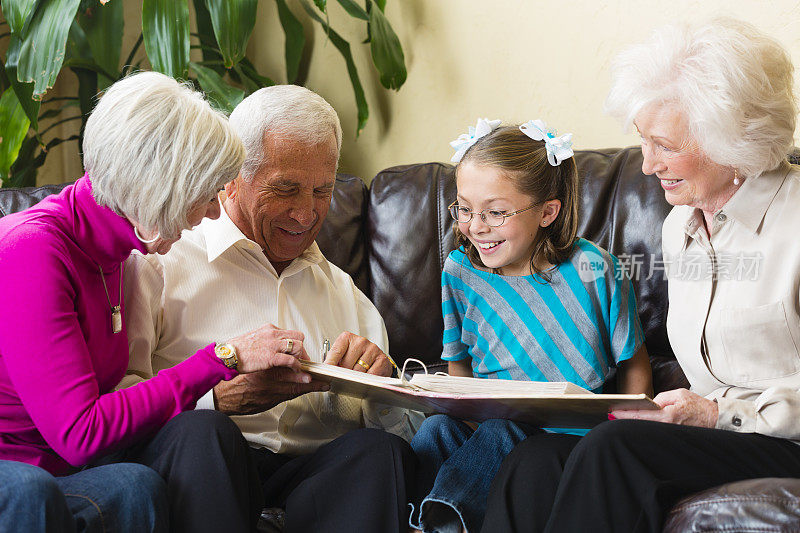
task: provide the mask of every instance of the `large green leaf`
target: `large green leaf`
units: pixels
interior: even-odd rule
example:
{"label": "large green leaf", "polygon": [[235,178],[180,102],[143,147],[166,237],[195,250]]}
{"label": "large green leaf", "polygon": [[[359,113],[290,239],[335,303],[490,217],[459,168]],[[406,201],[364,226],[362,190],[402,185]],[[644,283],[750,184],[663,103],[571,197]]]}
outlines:
{"label": "large green leaf", "polygon": [[353,0],[338,0],[339,4],[353,17],[361,19],[367,21],[369,20],[369,15],[366,10],[359,5]]}
{"label": "large green leaf", "polygon": [[7,181],[11,165],[16,161],[19,151],[28,131],[30,123],[13,89],[7,89],[0,98],[0,177],[3,181]]}
{"label": "large green leaf", "polygon": [[255,23],[258,0],[206,0],[206,5],[210,14],[217,42],[222,53],[225,67],[230,69],[244,57],[248,41],[253,30]]}
{"label": "large green leaf", "polygon": [[185,79],[188,74],[190,44],[189,39],[189,15],[188,4],[186,0],[143,0],[142,9],[142,30],[146,53],[154,70],[179,79]]}
{"label": "large green leaf", "polygon": [[[83,68],[81,62],[103,68],[91,61],[92,53],[92,47],[79,21],[75,20],[72,24],[66,49],[66,56],[65,65],[70,66],[78,80],[78,95],[81,114],[81,125],[80,129],[81,145],[86,121],[94,106],[94,99],[98,92],[99,79],[111,80],[112,79],[91,69]],[[112,68],[116,69],[116,65]]]}
{"label": "large green leaf", "polygon": [[195,73],[202,89],[206,94],[210,102],[218,109],[228,114],[241,102],[244,97],[244,91],[229,85],[212,69],[195,63],[191,63],[191,68]]}
{"label": "large green leaf", "polygon": [[226,73],[222,58],[217,45],[212,21],[205,0],[193,0],[197,33],[199,39],[204,62],[219,61],[219,64],[210,67],[222,76]]}
{"label": "large green leaf", "polygon": [[99,89],[104,89],[112,84],[118,76],[124,26],[123,13],[123,0],[113,0],[103,5],[99,4],[79,14],[77,20],[84,32],[89,46],[91,55],[96,63],[105,70],[116,75],[113,79],[101,74],[98,80]]}
{"label": "large green leaf", "polygon": [[308,2],[308,0],[300,0],[301,4],[307,13],[322,26],[331,42],[340,52],[345,60],[348,72],[354,91],[358,113],[358,121],[356,133],[356,138],[360,133],[366,124],[369,114],[368,106],[349,44],[322,19]]}
{"label": "large green leaf", "polygon": [[325,12],[326,10],[326,4],[327,0],[313,0],[315,5],[322,11]]}
{"label": "large green leaf", "polygon": [[231,74],[235,73],[238,77],[241,83],[245,86],[247,94],[254,92],[259,89],[265,87],[275,85],[274,81],[267,77],[260,75],[250,61],[245,57],[238,65],[235,66]]}
{"label": "large green leaf", "polygon": [[285,0],[276,0],[280,22],[281,22],[285,35],[285,55],[287,78],[287,83],[292,83],[296,82],[305,42],[303,26],[288,7]]}
{"label": "large green leaf", "polygon": [[2,11],[5,18],[8,23],[12,33],[19,35],[22,33],[25,23],[33,12],[38,0],[2,0]]}
{"label": "large green leaf", "polygon": [[40,101],[32,98],[34,86],[32,83],[23,83],[18,80],[17,67],[21,45],[20,39],[12,35],[9,41],[5,69],[10,83],[34,130],[38,130],[38,116],[40,105]]}
{"label": "large green leaf", "polygon": [[386,0],[374,0],[376,4],[377,4],[381,11],[385,12]]}
{"label": "large green leaf", "polygon": [[33,98],[38,99],[54,84],[63,63],[67,38],[69,29],[81,0],[49,0],[38,5],[26,29],[21,45],[17,70],[17,78],[22,82],[34,82]]}
{"label": "large green leaf", "polygon": [[371,8],[369,12],[370,18],[369,22],[370,30],[370,45],[373,61],[380,75],[380,82],[385,88],[398,90],[405,82],[407,75],[402,47],[398,38],[381,9]]}

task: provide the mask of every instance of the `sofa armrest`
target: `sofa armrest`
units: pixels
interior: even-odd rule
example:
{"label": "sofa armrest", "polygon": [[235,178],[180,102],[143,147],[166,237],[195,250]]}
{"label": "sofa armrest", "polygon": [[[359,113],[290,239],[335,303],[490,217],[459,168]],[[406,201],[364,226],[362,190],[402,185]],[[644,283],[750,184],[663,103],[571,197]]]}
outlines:
{"label": "sofa armrest", "polygon": [[761,532],[774,531],[800,531],[800,479],[788,478],[762,478],[742,481],[727,484],[695,494],[680,501],[669,513],[664,526],[664,533],[691,532],[720,532],[743,531]]}

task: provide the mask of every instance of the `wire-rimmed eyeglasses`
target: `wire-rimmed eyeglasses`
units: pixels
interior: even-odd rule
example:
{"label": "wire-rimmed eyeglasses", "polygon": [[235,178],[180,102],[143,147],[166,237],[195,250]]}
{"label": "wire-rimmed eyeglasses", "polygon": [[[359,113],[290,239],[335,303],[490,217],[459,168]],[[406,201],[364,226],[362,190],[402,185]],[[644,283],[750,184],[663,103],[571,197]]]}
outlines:
{"label": "wire-rimmed eyeglasses", "polygon": [[526,208],[510,212],[506,212],[492,209],[487,209],[477,213],[463,206],[458,205],[457,200],[448,206],[448,209],[452,218],[459,223],[467,223],[471,221],[474,214],[478,214],[483,222],[488,226],[493,227],[501,226],[507,218],[531,209],[541,204],[534,204]]}

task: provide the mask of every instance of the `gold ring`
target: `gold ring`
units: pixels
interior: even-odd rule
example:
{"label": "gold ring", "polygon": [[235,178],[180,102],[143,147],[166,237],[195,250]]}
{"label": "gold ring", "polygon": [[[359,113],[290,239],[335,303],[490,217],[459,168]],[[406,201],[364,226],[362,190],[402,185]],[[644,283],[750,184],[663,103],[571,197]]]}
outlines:
{"label": "gold ring", "polygon": [[294,343],[293,339],[287,339],[287,348],[286,352],[289,353],[291,353],[293,348]]}
{"label": "gold ring", "polygon": [[364,368],[367,372],[370,368],[372,366],[361,359],[358,359],[357,364],[358,364]]}

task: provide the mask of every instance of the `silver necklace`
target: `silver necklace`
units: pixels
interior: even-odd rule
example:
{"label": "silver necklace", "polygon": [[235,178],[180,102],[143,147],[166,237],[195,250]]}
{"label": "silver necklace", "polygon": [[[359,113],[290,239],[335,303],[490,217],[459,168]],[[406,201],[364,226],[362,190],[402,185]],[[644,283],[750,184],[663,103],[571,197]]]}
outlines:
{"label": "silver necklace", "polygon": [[123,282],[123,263],[120,263],[120,289],[119,291],[120,305],[112,306],[106,283],[104,273],[102,268],[99,264],[98,267],[101,275],[101,279],[104,288],[111,314],[112,333],[119,333],[122,329],[121,305]]}

